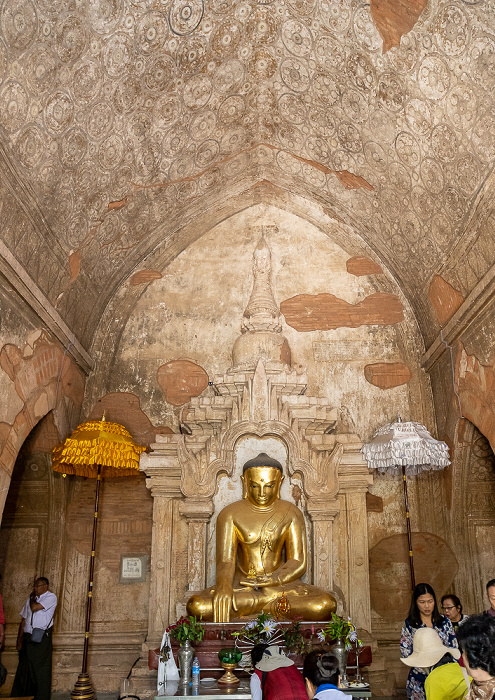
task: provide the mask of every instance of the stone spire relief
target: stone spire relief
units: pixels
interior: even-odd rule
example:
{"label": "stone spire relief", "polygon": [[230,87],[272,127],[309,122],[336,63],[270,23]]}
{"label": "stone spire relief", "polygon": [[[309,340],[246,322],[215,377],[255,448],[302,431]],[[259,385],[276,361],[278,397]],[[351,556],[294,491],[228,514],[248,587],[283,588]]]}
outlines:
{"label": "stone spire relief", "polygon": [[261,236],[253,255],[253,289],[248,303],[243,315],[241,330],[242,334],[249,331],[274,331],[280,333],[282,329],[280,321],[280,312],[274,298],[271,283],[271,253],[265,237],[266,229],[271,227],[262,226]]}
{"label": "stone spire relief", "polygon": [[241,334],[234,343],[233,352],[233,366],[230,371],[247,370],[254,370],[261,359],[267,370],[278,371],[286,370],[291,364],[291,351],[288,341],[282,333],[281,316],[279,309],[274,297],[271,280],[271,252],[266,239],[266,233],[279,230],[274,226],[266,225],[261,227],[261,236],[253,254],[253,286],[250,298],[244,312],[241,327]]}

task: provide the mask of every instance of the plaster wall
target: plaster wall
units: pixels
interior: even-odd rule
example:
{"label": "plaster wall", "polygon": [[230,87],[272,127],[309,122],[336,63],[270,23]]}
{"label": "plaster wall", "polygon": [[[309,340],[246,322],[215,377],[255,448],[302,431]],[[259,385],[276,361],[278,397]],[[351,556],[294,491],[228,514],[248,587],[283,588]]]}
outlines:
{"label": "plaster wall", "polygon": [[[125,424],[138,414],[144,425],[142,441],[151,441],[154,430],[179,429],[183,405],[167,403],[156,374],[162,365],[184,358],[204,369],[210,380],[232,366],[231,352],[251,290],[252,255],[263,225],[271,226],[266,236],[272,252],[273,286],[277,304],[301,295],[331,294],[352,306],[377,293],[395,294],[402,306],[405,320],[390,325],[366,324],[353,328],[343,325],[332,330],[299,331],[283,322],[283,331],[292,349],[292,367],[308,374],[308,394],[321,397],[339,409],[341,425],[367,441],[378,426],[398,416],[424,422],[434,434],[453,445],[454,467],[441,474],[425,474],[409,484],[413,530],[430,533],[451,547],[442,550],[446,567],[452,554],[460,563],[453,585],[470,613],[483,606],[481,579],[489,571],[495,507],[490,470],[475,518],[463,529],[464,516],[476,501],[459,499],[460,476],[469,474],[479,448],[479,434],[458,423],[456,398],[452,395],[450,360],[445,354],[431,371],[436,411],[435,419],[428,378],[420,364],[424,346],[407,303],[387,270],[361,276],[346,271],[351,254],[340,244],[307,220],[272,206],[259,204],[221,222],[160,270],[146,270],[139,285],[124,287],[115,299],[115,318],[121,322],[117,344],[100,357],[98,370],[88,380],[82,413],[86,417],[111,393],[113,404],[121,397],[119,420]],[[71,688],[81,643],[85,580],[89,561],[87,543],[93,484],[86,480],[55,491],[47,472],[45,482],[38,480],[47,501],[41,537],[31,511],[10,512],[11,539],[2,570],[13,580],[17,596],[8,601],[9,640],[14,639],[17,610],[29,579],[45,555],[47,541],[60,533],[56,561],[49,562],[61,598],[57,628],[60,650],[56,663],[57,688]],[[141,479],[131,484],[116,481],[105,484],[99,546],[103,554],[97,566],[96,588],[104,593],[95,599],[93,666],[100,690],[114,688],[120,676],[126,675],[147,630],[149,582],[123,587],[117,579],[121,553],[149,553],[151,540],[151,499]],[[489,307],[461,338],[453,356],[459,384],[471,373],[479,384],[472,395],[489,397],[490,382],[486,380],[494,361]],[[402,535],[404,528],[400,479],[377,475],[369,492],[376,498],[368,513],[369,549],[393,535]],[[29,356],[40,331],[40,321],[21,304],[9,304],[15,297],[8,288],[2,295],[2,344],[12,344]],[[373,630],[392,664],[397,656],[397,640],[405,609],[392,599],[390,615],[386,619],[374,611]],[[407,382],[387,389],[370,384],[364,368],[379,363],[403,363],[412,373]],[[5,404],[0,430],[19,414],[25,404],[4,369],[0,373],[0,395]],[[211,581],[215,517],[220,507],[241,495],[238,481],[219,478],[217,505],[209,532],[209,577]],[[171,516],[178,525],[182,544],[175,553],[176,586],[183,580],[187,533],[176,502]],[[17,567],[17,551],[21,545],[32,554],[28,567]],[[64,405],[80,406],[83,392],[67,392]],[[297,501],[294,482],[285,484],[283,498]],[[136,299],[126,314],[119,305],[128,293]],[[396,587],[408,578],[398,561]],[[462,353],[477,360],[478,366],[463,358],[464,376],[459,374]],[[10,650],[10,668],[15,668],[15,654]],[[55,425],[49,448],[58,440]],[[177,589],[170,597],[177,600],[184,592]],[[114,654],[111,669],[105,659]],[[397,677],[401,680],[401,664],[397,663]],[[213,394],[209,386],[201,396]],[[123,635],[128,642],[119,648]]]}
{"label": "plaster wall", "polygon": [[[109,373],[103,378],[107,391],[129,391],[138,395],[142,406],[153,422],[177,426],[178,407],[167,406],[156,380],[156,373],[162,364],[185,357],[205,368],[210,380],[230,367],[232,346],[239,335],[242,316],[251,292],[252,255],[260,235],[260,225],[273,225],[266,239],[272,251],[273,285],[277,304],[297,295],[329,293],[354,305],[378,291],[393,292],[399,297],[404,309],[404,321],[395,325],[363,325],[356,328],[342,327],[328,331],[299,332],[284,323],[283,330],[292,350],[292,366],[308,373],[308,394],[319,396],[345,412],[351,425],[363,439],[369,438],[377,426],[400,413],[405,416],[414,413],[420,418],[428,403],[428,390],[422,379],[418,363],[421,343],[414,320],[397,287],[387,274],[358,276],[347,273],[346,262],[351,256],[314,225],[285,211],[265,205],[257,205],[223,221],[174,259],[159,278],[147,286],[127,319],[122,318],[123,330]],[[385,391],[370,384],[364,377],[364,367],[372,362],[402,362],[409,366],[412,376],[409,383]],[[102,386],[90,380],[86,401],[88,407],[95,403]]]}

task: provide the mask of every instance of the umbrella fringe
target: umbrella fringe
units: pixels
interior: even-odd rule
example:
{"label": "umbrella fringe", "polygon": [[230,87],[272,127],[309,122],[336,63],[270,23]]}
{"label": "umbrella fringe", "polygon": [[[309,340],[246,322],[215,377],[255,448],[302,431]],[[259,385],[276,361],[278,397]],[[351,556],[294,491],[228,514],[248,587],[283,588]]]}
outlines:
{"label": "umbrella fringe", "polygon": [[[406,474],[412,476],[426,470],[437,470],[442,469],[450,465],[448,445],[433,438],[424,426],[415,422],[400,422],[392,424],[388,424],[377,430],[372,441],[363,446],[362,451],[370,469],[376,469],[380,472],[396,473],[405,467]],[[386,440],[389,435],[390,439]]]}
{"label": "umbrella fringe", "polygon": [[102,476],[127,476],[132,475],[139,470],[139,456],[147,448],[133,443],[130,433],[121,425],[102,421],[91,421],[80,425],[63,443],[57,444],[53,450],[52,470],[62,473],[90,477],[97,477],[97,467],[100,466]]}

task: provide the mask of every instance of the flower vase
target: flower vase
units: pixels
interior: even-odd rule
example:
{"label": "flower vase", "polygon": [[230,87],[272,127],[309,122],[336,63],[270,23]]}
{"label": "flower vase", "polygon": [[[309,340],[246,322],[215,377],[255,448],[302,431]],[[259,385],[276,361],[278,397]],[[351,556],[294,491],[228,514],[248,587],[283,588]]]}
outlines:
{"label": "flower vase", "polygon": [[332,646],[331,653],[338,659],[340,672],[341,680],[345,680],[347,676],[346,675],[348,652],[346,649],[346,644],[344,638],[338,638]]}
{"label": "flower vase", "polygon": [[180,673],[180,682],[182,686],[188,684],[191,680],[192,666],[195,655],[195,651],[189,639],[186,639],[183,645],[179,649],[177,653]]}

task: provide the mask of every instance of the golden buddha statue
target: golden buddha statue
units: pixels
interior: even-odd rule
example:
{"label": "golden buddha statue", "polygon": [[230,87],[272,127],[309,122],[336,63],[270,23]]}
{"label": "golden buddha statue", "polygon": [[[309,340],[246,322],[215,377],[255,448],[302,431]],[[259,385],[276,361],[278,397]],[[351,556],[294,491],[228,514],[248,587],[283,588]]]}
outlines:
{"label": "golden buddha statue", "polygon": [[227,622],[232,618],[266,612],[275,612],[276,602],[284,593],[290,602],[290,617],[316,621],[329,619],[336,606],[335,599],[329,593],[301,581],[307,567],[307,549],[305,523],[301,512],[294,504],[280,499],[280,490],[284,478],[281,464],[263,452],[243,466],[243,500],[228,505],[219,513],[216,532],[216,584],[191,597],[187,604],[187,614],[201,616],[206,621]]}

